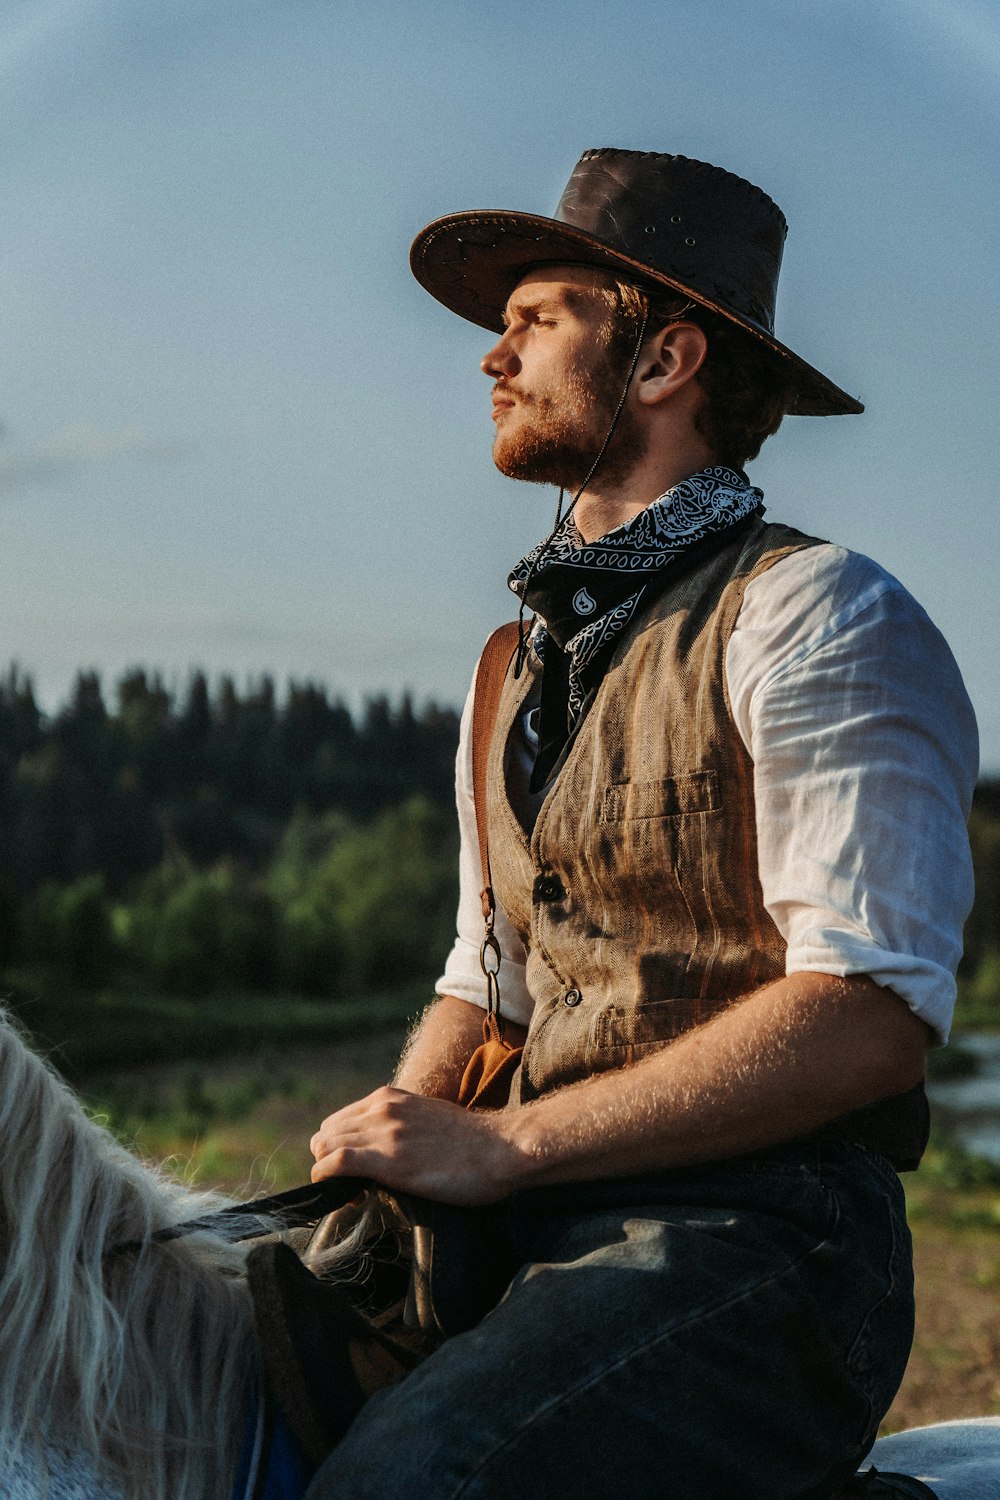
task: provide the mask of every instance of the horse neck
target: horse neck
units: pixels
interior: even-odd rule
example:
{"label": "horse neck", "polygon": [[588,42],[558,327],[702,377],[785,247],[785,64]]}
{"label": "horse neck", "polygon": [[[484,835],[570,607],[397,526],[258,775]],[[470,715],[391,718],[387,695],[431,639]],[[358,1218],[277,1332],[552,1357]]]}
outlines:
{"label": "horse neck", "polygon": [[201,1235],[159,1244],[156,1230],[203,1212],[218,1201],[190,1191],[137,1161],[87,1116],[73,1094],[24,1044],[0,1014],[0,1256],[0,1474],[30,1439],[74,1449],[119,1478],[124,1494],[148,1500],[215,1500],[228,1492],[240,1445],[247,1398],[257,1367],[252,1315],[238,1249]]}

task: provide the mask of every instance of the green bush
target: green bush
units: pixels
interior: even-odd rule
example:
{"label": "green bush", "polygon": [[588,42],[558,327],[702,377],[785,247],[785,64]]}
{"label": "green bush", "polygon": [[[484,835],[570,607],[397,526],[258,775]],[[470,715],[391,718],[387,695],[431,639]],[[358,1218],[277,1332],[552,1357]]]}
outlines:
{"label": "green bush", "polygon": [[22,921],[22,951],[29,960],[61,969],[72,979],[86,988],[96,987],[108,981],[116,968],[118,957],[110,908],[101,876],[88,876],[62,887],[48,882],[33,894],[25,906]]}
{"label": "green bush", "polygon": [[969,831],[975,876],[976,895],[974,904],[966,925],[964,937],[965,951],[961,972],[966,976],[980,969],[991,950],[995,953],[1000,946],[1000,820],[992,810],[984,805],[974,807],[969,826]]}
{"label": "green bush", "polygon": [[277,919],[273,904],[265,888],[223,863],[206,872],[165,867],[148,880],[134,903],[121,909],[118,919],[122,940],[134,968],[153,983],[178,994],[203,995],[218,989],[272,989],[275,980]]}
{"label": "green bush", "polygon": [[381,814],[370,827],[346,835],[334,846],[319,874],[339,913],[348,942],[350,982],[359,986],[392,984],[430,973],[441,965],[452,940],[457,892],[457,854],[454,821],[423,797],[416,797]]}
{"label": "green bush", "polygon": [[62,971],[86,990],[106,985],[119,963],[140,984],[173,994],[198,997],[225,991],[283,992],[319,998],[426,978],[441,964],[452,939],[457,887],[457,842],[453,818],[424,797],[415,797],[361,826],[338,813],[315,816],[302,809],[291,818],[269,872],[258,876],[229,860],[202,870],[183,855],[166,860],[111,909],[100,878],[91,876],[64,887],[47,884],[30,899],[24,928],[32,936],[24,958]]}
{"label": "green bush", "polygon": [[5,966],[17,960],[22,954],[22,912],[18,894],[12,882],[0,874],[0,966]]}
{"label": "green bush", "polygon": [[291,992],[318,997],[334,995],[342,991],[346,976],[349,943],[334,894],[324,876],[324,866],[337,842],[354,831],[345,816],[334,812],[316,817],[300,806],[290,819],[268,876],[268,888],[279,915],[277,965],[280,985]]}
{"label": "green bush", "polygon": [[956,1013],[956,1023],[963,1027],[976,1027],[995,1028],[1000,1026],[1000,950],[992,946],[984,951],[971,978],[960,977]]}
{"label": "green bush", "polygon": [[280,913],[277,960],[277,970],[282,988],[305,995],[329,997],[343,990],[349,950],[348,940],[337,911],[326,893],[321,890],[311,890],[292,898]]}
{"label": "green bush", "polygon": [[300,809],[291,820],[269,877],[269,888],[280,912],[279,968],[283,984],[301,994],[330,995],[351,989],[390,985],[429,974],[441,964],[452,939],[457,888],[457,850],[453,818],[424,798],[416,797],[383,812],[369,825],[352,824],[341,815],[314,817]]}

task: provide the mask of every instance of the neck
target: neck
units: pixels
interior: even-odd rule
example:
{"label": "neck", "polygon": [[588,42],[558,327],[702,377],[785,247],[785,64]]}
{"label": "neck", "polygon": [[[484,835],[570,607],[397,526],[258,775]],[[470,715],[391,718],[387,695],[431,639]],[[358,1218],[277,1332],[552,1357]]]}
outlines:
{"label": "neck", "polygon": [[610,472],[603,480],[600,469],[574,509],[574,518],[583,541],[591,542],[629,521],[673,486],[717,461],[716,455],[696,430],[691,429],[681,439],[662,445],[651,443],[625,474]]}
{"label": "neck", "polygon": [[573,512],[578,531],[585,542],[593,542],[616,528],[625,524],[674,486],[716,461],[711,454],[699,461],[677,467],[643,483],[625,481],[622,485],[607,489],[588,489],[580,499]]}

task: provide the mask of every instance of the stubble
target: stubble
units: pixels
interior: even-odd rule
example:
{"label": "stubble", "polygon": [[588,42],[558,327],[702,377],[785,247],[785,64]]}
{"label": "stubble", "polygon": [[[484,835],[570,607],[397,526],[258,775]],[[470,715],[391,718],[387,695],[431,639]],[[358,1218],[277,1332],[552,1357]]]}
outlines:
{"label": "stubble", "polygon": [[[509,393],[515,404],[511,417],[500,421],[493,446],[493,460],[499,471],[509,477],[533,483],[553,485],[575,492],[584,482],[608,434],[628,373],[628,362],[608,350],[589,372],[570,371],[554,393],[519,392],[512,386]],[[598,470],[603,483],[623,482],[642,457],[643,441],[639,425],[627,407],[622,413]],[[501,378],[498,387],[502,392],[506,385]]]}

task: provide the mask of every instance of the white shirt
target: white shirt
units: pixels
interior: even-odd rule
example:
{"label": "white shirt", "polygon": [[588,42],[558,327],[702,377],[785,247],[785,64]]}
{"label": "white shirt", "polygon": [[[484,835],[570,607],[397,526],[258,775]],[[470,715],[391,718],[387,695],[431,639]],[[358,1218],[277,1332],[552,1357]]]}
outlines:
{"label": "white shirt", "polygon": [[[750,583],[727,650],[724,670],[735,726],[753,762],[759,868],[765,906],[787,945],[786,973],[814,971],[835,975],[865,974],[897,993],[945,1041],[950,1029],[964,922],[972,903],[973,879],[966,825],[978,768],[978,739],[974,715],[953,656],[939,631],[898,581],[866,557],[826,544],[791,554]],[[472,788],[471,691],[462,718],[456,780],[461,841],[458,934],[436,991],[486,1006],[486,990],[478,959],[484,929],[479,897],[482,881]],[[501,910],[496,929],[503,955],[500,979],[502,1014],[526,1024],[534,1006],[524,980],[524,948]]]}

